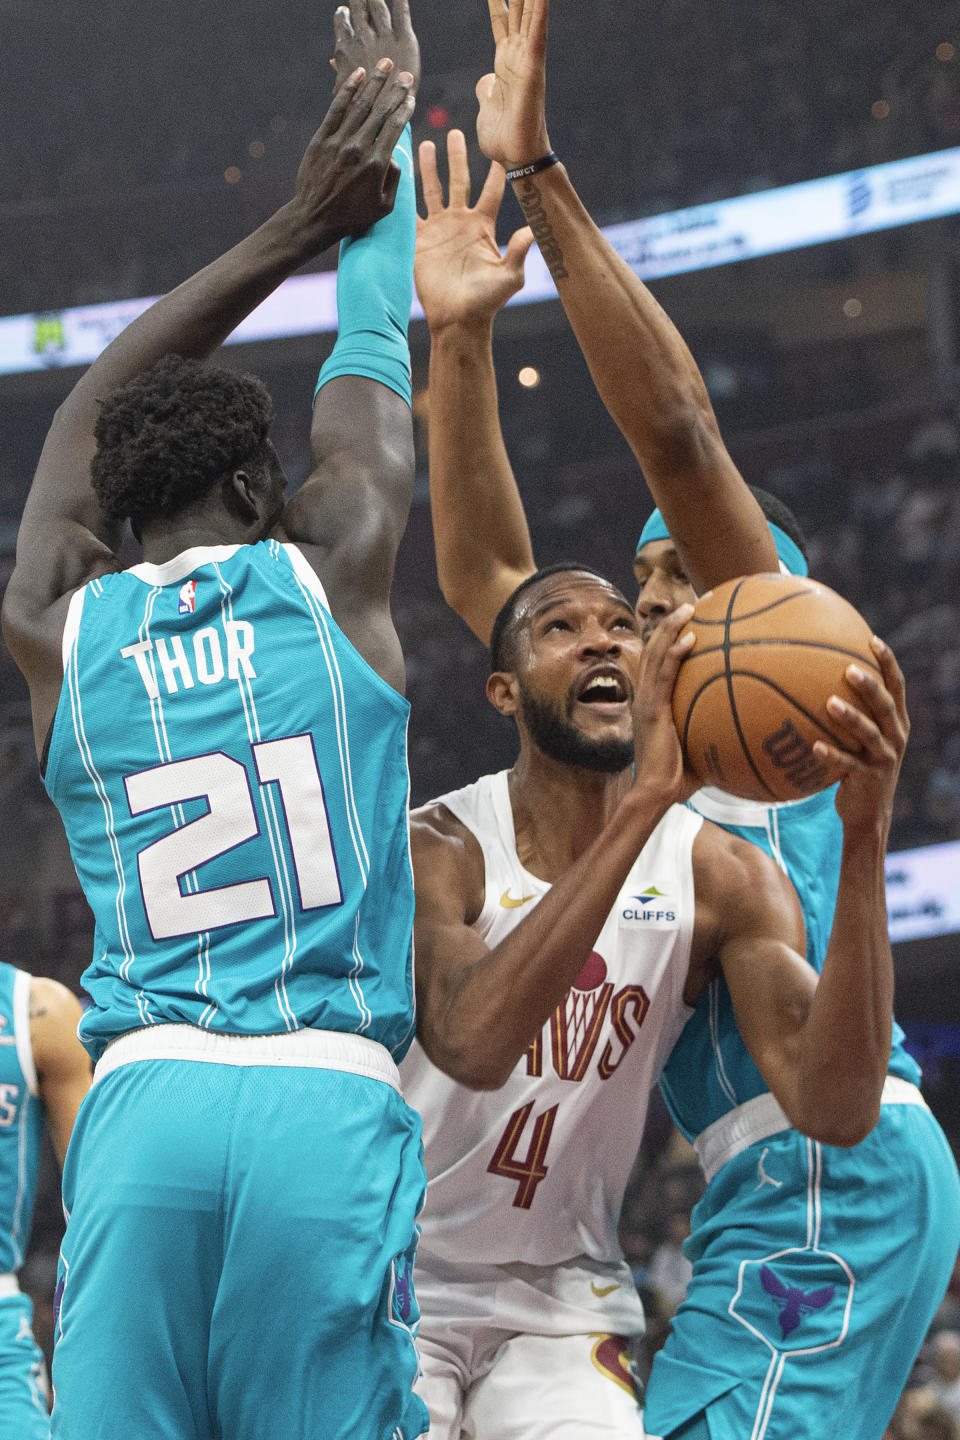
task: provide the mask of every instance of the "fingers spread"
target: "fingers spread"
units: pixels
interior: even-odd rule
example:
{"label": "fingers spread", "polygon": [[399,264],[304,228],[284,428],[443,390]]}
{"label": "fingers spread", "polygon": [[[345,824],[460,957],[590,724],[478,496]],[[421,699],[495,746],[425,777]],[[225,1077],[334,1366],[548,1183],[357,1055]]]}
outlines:
{"label": "fingers spread", "polygon": [[412,33],[412,25],[409,6],[409,0],[392,0],[392,27],[396,35]]}
{"label": "fingers spread", "polygon": [[344,123],[366,74],[362,67],[357,67],[347,78],[338,90],[317,133],[317,138],[323,139],[336,132]]}
{"label": "fingers spread", "polygon": [[346,134],[356,134],[370,118],[375,106],[393,69],[393,62],[387,57],[378,62],[376,67],[367,76],[361,85],[354,101],[348,109],[343,121],[343,128]]}
{"label": "fingers spread", "polygon": [[436,147],[433,141],[422,141],[418,151],[421,176],[422,192],[428,216],[437,215],[443,208],[443,193],[437,170],[436,155]]}
{"label": "fingers spread", "polygon": [[370,35],[370,29],[367,7],[367,0],[349,0],[351,24],[355,35],[362,38]]}
{"label": "fingers spread", "polygon": [[488,0],[488,5],[493,35],[495,42],[499,43],[500,40],[506,38],[508,31],[508,12],[505,0]]}
{"label": "fingers spread", "polygon": [[390,13],[385,0],[368,0],[368,15],[371,26],[377,36],[389,35],[392,29]]}
{"label": "fingers spread", "polygon": [[[501,204],[505,188],[505,170],[498,162],[492,162],[475,208],[494,222]],[[525,248],[522,253],[527,253]]]}
{"label": "fingers spread", "polygon": [[349,10],[346,5],[341,5],[336,10],[334,16],[334,34],[338,46],[344,44],[354,36]]}
{"label": "fingers spread", "polygon": [[492,72],[480,78],[474,90],[479,103],[482,104],[491,96],[496,84],[496,76]]}
{"label": "fingers spread", "polygon": [[453,129],[448,133],[447,144],[449,203],[451,207],[464,208],[469,207],[470,189],[470,178],[465,137],[461,130]]}

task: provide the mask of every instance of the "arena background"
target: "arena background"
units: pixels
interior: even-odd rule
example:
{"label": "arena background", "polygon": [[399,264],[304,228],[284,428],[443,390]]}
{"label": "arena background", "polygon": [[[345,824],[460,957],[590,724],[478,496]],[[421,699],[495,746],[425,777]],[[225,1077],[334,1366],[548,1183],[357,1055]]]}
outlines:
{"label": "arena background", "polygon": [[[812,539],[811,573],[842,590],[894,646],[907,674],[913,732],[898,796],[892,851],[960,843],[960,457],[957,275],[960,219],[951,215],[663,279],[652,287],[691,344],[707,380],[724,434],[745,476],[791,504]],[[0,0],[0,73],[6,121],[0,152],[0,316],[31,315],[42,369],[0,375],[0,582],[9,578],[20,512],[50,416],[80,372],[64,365],[55,340],[64,308],[155,296],[228,247],[288,196],[301,152],[327,105],[331,3],[175,0],[148,9],[117,0],[54,7]],[[662,0],[657,6],[554,0],[547,106],[552,139],[597,221],[611,225],[960,146],[960,9],[941,0],[837,0],[829,7],[764,0]],[[538,558],[578,557],[606,571],[632,594],[630,554],[651,502],[629,451],[598,401],[558,303],[513,307],[500,320],[496,350],[504,430],[528,508]],[[411,522],[398,562],[395,607],[408,658],[414,800],[420,800],[511,762],[512,732],[483,700],[486,655],[438,596],[427,502],[427,331],[420,321],[412,329],[419,472]],[[25,685],[0,646],[0,958],[78,988],[93,934],[57,817],[37,778]],[[960,845],[892,865],[892,883],[911,890],[901,907],[934,933],[897,944],[898,1016],[925,1069],[925,1091],[956,1147],[960,1140],[960,937],[945,914],[960,887]],[[492,57],[485,6],[478,0],[413,0],[425,65],[414,140],[464,127],[477,177],[473,85]],[[622,1236],[651,1309],[653,1345],[672,1303],[653,1263],[658,1246],[668,1275],[671,1235],[699,1188],[691,1157],[656,1107],[626,1208]],[[333,337],[323,334],[234,347],[225,358],[263,376],[277,402],[277,446],[294,485],[306,477],[310,394]],[[47,1156],[25,1281],[38,1302],[38,1336],[49,1349],[50,1305],[61,1220],[52,1156]],[[960,1277],[937,1323],[959,1323]],[[503,214],[503,237],[522,220],[510,196]]]}

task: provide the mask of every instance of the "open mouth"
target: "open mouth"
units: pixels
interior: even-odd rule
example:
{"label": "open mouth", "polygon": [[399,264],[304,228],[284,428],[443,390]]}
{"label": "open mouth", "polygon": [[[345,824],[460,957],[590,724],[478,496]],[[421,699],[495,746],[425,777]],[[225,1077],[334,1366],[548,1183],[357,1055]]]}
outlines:
{"label": "open mouth", "polygon": [[629,700],[629,690],[625,679],[619,671],[609,669],[594,672],[586,677],[579,689],[576,698],[579,703],[595,706],[622,705]]}

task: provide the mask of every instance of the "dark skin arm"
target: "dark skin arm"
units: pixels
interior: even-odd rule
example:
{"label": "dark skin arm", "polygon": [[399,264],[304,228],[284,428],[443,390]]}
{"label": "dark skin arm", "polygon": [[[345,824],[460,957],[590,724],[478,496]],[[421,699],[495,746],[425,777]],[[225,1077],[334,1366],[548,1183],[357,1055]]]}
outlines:
{"label": "dark skin arm", "polygon": [[860,1142],[875,1125],[890,1054],[893,993],[893,963],[888,939],[883,865],[896,781],[909,730],[902,674],[887,646],[873,642],[885,683],[851,667],[846,674],[862,709],[831,700],[828,707],[839,734],[859,753],[849,755],[819,741],[821,757],[840,764],[844,773],[836,804],[845,827],[840,882],[831,937],[820,979],[805,961],[803,924],[797,897],[786,878],[759,849],[706,824],[694,848],[698,925],[685,999],[692,1004],[713,975],[722,972],[730,992],[739,1031],[759,1070],[795,1128],[824,1143],[846,1146]]}
{"label": "dark skin arm", "polygon": [[[407,522],[415,468],[411,410],[401,396],[368,377],[344,375],[325,384],[315,401],[311,430],[312,471],[306,483],[288,504],[282,523],[282,537],[296,541],[325,584],[337,623],[368,662],[399,691],[404,689],[404,671],[399,642],[392,623],[389,600],[396,553]],[[420,52],[410,19],[408,0],[392,0],[392,14],[383,0],[353,0],[338,10],[335,17],[337,85],[372,51],[392,59],[397,71],[411,76],[410,91],[415,94],[420,78]]]}
{"label": "dark skin arm", "polygon": [[61,1169],[77,1112],[91,1084],[91,1065],[89,1057],[77,1036],[77,1027],[82,1014],[80,1002],[74,994],[58,982],[34,976],[30,986],[30,1039],[47,1126]]}
{"label": "dark skin arm", "polygon": [[30,686],[37,748],[40,753],[58,703],[62,674],[60,646],[66,612],[72,592],[91,578],[117,568],[118,534],[104,520],[89,478],[99,397],[121,386],[169,352],[205,359],[251,310],[306,261],[348,234],[368,227],[391,210],[399,176],[390,156],[414,106],[409,83],[394,70],[375,70],[376,55],[369,56],[369,74],[358,68],[341,86],[301,162],[293,198],[252,235],[151,307],[120,335],[91,366],[56,413],[40,459],[19,531],[16,567],[4,600],[4,636]]}

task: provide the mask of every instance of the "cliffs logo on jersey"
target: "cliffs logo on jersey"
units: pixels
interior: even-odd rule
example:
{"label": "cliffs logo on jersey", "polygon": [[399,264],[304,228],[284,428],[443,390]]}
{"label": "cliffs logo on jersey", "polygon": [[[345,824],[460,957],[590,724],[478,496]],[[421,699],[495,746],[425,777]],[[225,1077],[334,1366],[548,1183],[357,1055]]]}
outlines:
{"label": "cliffs logo on jersey", "polygon": [[654,884],[639,891],[621,894],[620,923],[624,927],[663,930],[678,929],[680,924],[679,915],[668,894],[661,891]]}
{"label": "cliffs logo on jersey", "polygon": [[195,614],[197,582],[192,579],[185,582],[179,589],[179,597],[178,614]]}

